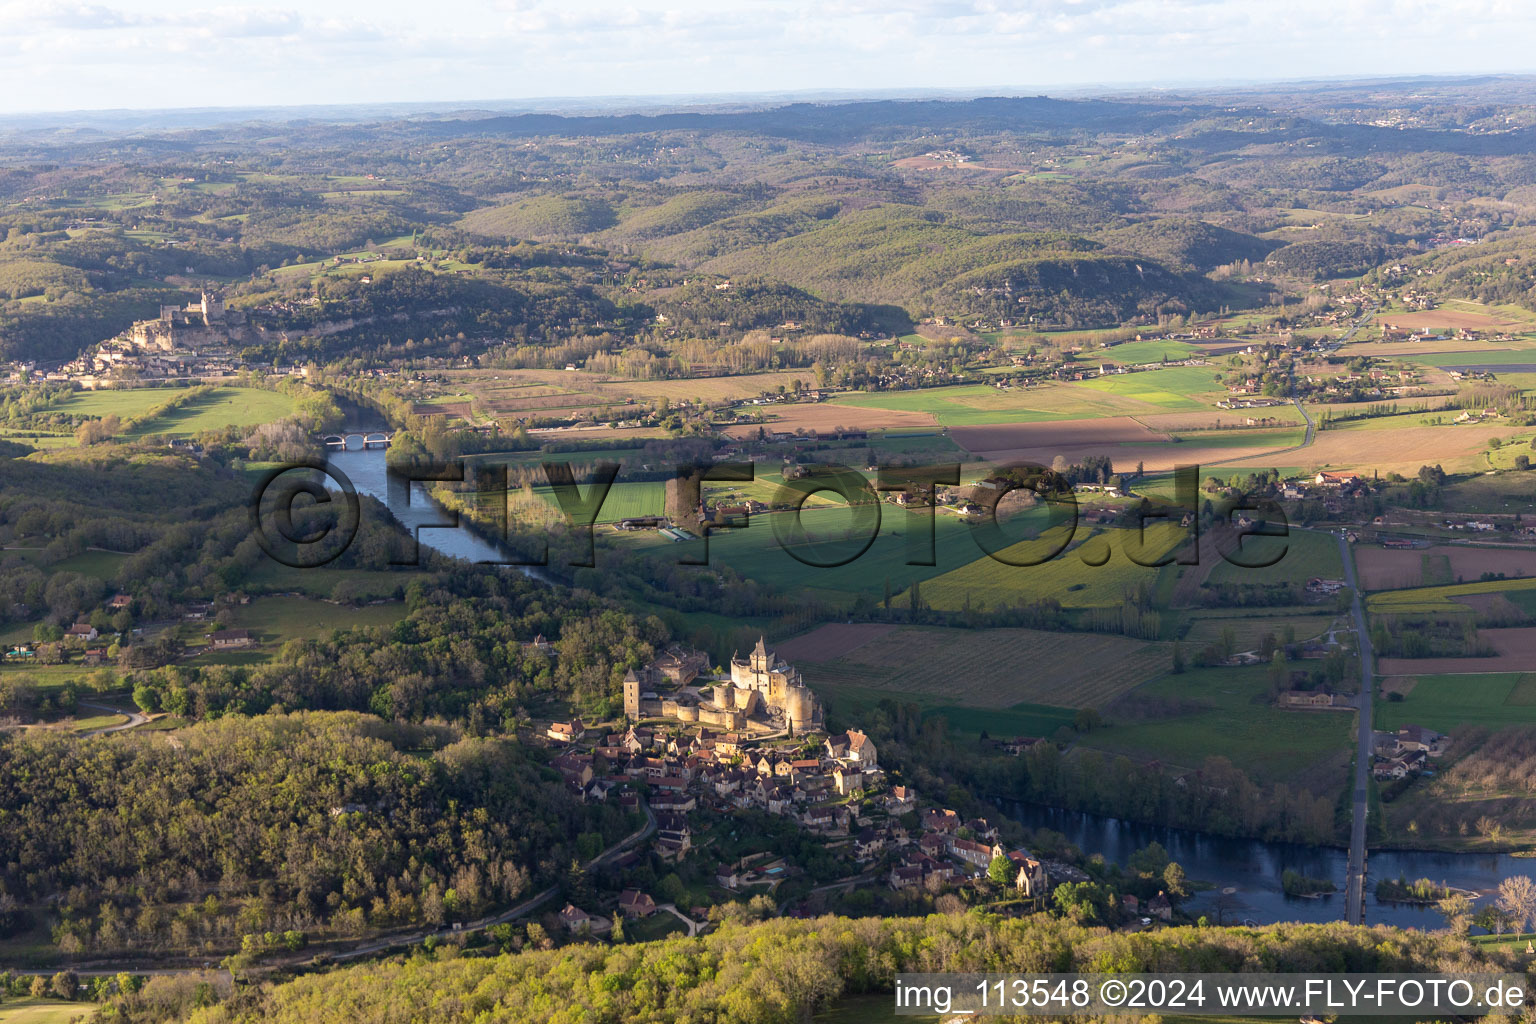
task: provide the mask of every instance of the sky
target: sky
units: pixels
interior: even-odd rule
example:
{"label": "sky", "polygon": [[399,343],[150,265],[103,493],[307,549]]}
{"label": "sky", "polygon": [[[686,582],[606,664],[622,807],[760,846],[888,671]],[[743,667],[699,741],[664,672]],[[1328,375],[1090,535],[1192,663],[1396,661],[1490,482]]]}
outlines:
{"label": "sky", "polygon": [[473,102],[546,97],[638,97],[827,90],[865,91],[943,89],[1002,93],[1105,86],[1279,80],[1341,76],[1536,72],[1536,5],[1527,0],[761,0],[326,0],[298,5],[207,5],[146,0],[0,0],[0,112],[411,102]]}

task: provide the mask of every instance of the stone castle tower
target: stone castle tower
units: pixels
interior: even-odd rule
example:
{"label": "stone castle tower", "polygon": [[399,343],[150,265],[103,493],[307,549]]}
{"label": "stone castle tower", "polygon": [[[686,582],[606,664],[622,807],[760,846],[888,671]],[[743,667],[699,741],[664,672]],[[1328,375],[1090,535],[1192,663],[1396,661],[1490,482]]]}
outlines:
{"label": "stone castle tower", "polygon": [[768,707],[782,709],[790,732],[796,734],[820,726],[821,712],[813,694],[805,685],[799,672],[766,648],[765,639],[761,637],[746,659],[731,658],[731,683],[740,690],[757,692]]}
{"label": "stone castle tower", "polygon": [[624,711],[626,717],[632,721],[638,721],[641,717],[640,710],[641,688],[641,682],[635,670],[631,669],[626,675],[622,684]]}
{"label": "stone castle tower", "polygon": [[222,322],[225,318],[225,307],[223,299],[218,295],[203,291],[201,295],[200,309],[206,326],[211,326],[216,323]]}

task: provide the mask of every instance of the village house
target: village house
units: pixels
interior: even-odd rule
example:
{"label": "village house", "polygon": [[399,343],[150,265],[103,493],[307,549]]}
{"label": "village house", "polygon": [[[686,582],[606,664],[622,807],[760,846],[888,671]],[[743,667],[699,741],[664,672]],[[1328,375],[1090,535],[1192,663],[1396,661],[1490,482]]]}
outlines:
{"label": "village house", "polygon": [[833,770],[832,776],[835,790],[839,796],[848,796],[855,791],[863,787],[865,777],[863,772],[856,768],[840,766]]}
{"label": "village house", "polygon": [[854,854],[856,859],[862,861],[868,861],[879,855],[885,847],[886,839],[883,834],[870,828],[862,829],[855,839],[854,846]]}
{"label": "village house", "polygon": [[951,809],[943,809],[929,808],[922,812],[921,825],[925,831],[934,832],[952,832],[958,830],[961,824],[958,814]]}
{"label": "village house", "polygon": [[1324,691],[1285,690],[1281,692],[1276,702],[1281,708],[1300,709],[1350,709],[1354,706],[1348,697]]}
{"label": "village house", "polygon": [[948,853],[960,860],[983,869],[987,868],[994,857],[1002,854],[1001,847],[986,843],[954,837],[950,837],[948,845]]}
{"label": "village house", "polygon": [[878,763],[875,746],[872,740],[861,731],[851,729],[843,733],[829,735],[825,742],[828,755],[831,759],[843,761],[869,768],[876,767]]}
{"label": "village house", "polygon": [[619,902],[620,909],[626,917],[647,917],[656,912],[657,906],[653,898],[647,894],[638,890],[626,889],[621,894]]}
{"label": "village house", "polygon": [[656,846],[658,855],[664,860],[681,860],[691,848],[691,830],[685,817],[679,814],[657,814],[657,831]]}
{"label": "village house", "polygon": [[893,817],[899,817],[912,811],[916,804],[916,792],[909,787],[903,785],[891,787],[890,791],[886,794],[884,803],[887,813]]}
{"label": "village house", "polygon": [[99,631],[88,623],[76,622],[65,631],[65,637],[76,640],[91,641],[98,639]]}
{"label": "village house", "polygon": [[576,718],[566,722],[555,721],[548,727],[547,734],[548,738],[560,742],[569,743],[578,741],[585,736],[585,728],[580,718]]}
{"label": "village house", "polygon": [[1373,776],[1379,781],[1400,780],[1423,771],[1426,765],[1428,754],[1423,750],[1415,750],[1377,764],[1372,768]]}
{"label": "village house", "polygon": [[594,774],[591,757],[574,753],[567,753],[555,758],[551,763],[562,775],[568,782],[573,781],[584,787],[593,780]]}
{"label": "village house", "polygon": [[588,914],[569,902],[558,914],[559,922],[572,934],[586,933],[595,935],[604,934],[611,930],[611,922],[604,918]]}
{"label": "village house", "polygon": [[1395,733],[1379,734],[1376,738],[1376,752],[1378,756],[1396,757],[1420,750],[1429,756],[1440,756],[1444,751],[1447,737],[1435,731],[1419,725],[1408,725],[1401,728]]}
{"label": "village house", "polygon": [[1047,873],[1042,862],[1032,856],[1026,850],[1018,849],[1010,852],[1007,856],[1016,868],[1014,883],[1015,887],[1023,897],[1030,900],[1043,901],[1050,891]]}

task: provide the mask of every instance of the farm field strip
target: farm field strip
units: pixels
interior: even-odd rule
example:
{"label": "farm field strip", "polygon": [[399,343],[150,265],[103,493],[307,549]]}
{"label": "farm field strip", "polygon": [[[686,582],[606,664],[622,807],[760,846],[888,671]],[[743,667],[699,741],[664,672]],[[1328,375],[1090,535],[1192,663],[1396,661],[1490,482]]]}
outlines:
{"label": "farm field strip", "polygon": [[[1127,593],[1144,584],[1154,586],[1162,569],[1136,564],[1125,551],[1131,531],[1109,530],[1090,537],[1080,528],[1073,547],[1038,565],[1012,565],[984,556],[922,583],[922,599],[932,607],[955,610],[968,604],[980,608],[996,608],[1054,598],[1067,608],[1116,607],[1123,604]],[[1142,559],[1149,562],[1186,536],[1181,529],[1165,527],[1148,529],[1149,536]],[[1015,562],[1042,555],[1040,542],[1024,541],[1004,549],[999,555]],[[1084,561],[1084,553],[1096,559],[1107,550],[1110,558],[1101,565],[1093,566]]]}
{"label": "farm field strip", "polygon": [[1436,582],[1424,579],[1425,557],[1446,559],[1451,577],[1439,584],[1464,582],[1480,579],[1484,573],[1501,573],[1514,578],[1536,576],[1536,548],[1484,548],[1456,545],[1437,545],[1429,548],[1393,549],[1362,545],[1356,549],[1355,556],[1363,589],[1376,591],[1433,586]]}
{"label": "farm field strip", "polygon": [[813,688],[821,678],[895,694],[918,694],[935,701],[969,707],[1001,709],[1024,703],[1069,707],[1101,706],[1166,670],[1170,657],[1168,645],[1099,634],[1060,633],[1022,629],[993,629],[969,631],[916,627],[904,627],[872,637],[843,656],[815,664],[806,676]]}

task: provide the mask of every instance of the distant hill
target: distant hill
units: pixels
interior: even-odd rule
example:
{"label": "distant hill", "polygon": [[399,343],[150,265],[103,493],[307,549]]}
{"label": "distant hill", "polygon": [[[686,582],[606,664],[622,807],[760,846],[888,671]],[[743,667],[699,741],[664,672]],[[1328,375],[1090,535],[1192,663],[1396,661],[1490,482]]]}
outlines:
{"label": "distant hill", "polygon": [[1096,242],[1062,232],[982,232],[967,226],[963,219],[929,209],[895,203],[851,210],[824,200],[806,199],[723,220],[697,231],[667,239],[647,249],[648,255],[693,263],[710,273],[784,281],[832,302],[896,304],[912,312],[1016,314],[1025,308],[1053,319],[1081,323],[1123,320],[1165,305],[1184,311],[1216,303],[1213,286],[1201,278],[1169,270],[1150,258],[1135,259],[1108,253]]}
{"label": "distant hill", "polygon": [[1422,286],[1446,297],[1465,298],[1492,304],[1514,303],[1529,309],[1536,309],[1536,262],[1531,259],[1532,246],[1536,243],[1536,230],[1525,228],[1494,234],[1473,245],[1444,246],[1417,257],[1411,263],[1416,279]]}
{"label": "distant hill", "polygon": [[1284,246],[1270,253],[1266,262],[1279,267],[1282,271],[1296,276],[1317,279],[1358,275],[1406,251],[1401,248],[1366,242],[1317,241],[1296,243]]}
{"label": "distant hill", "polygon": [[1205,272],[1222,265],[1244,260],[1262,261],[1279,243],[1193,219],[1169,218],[1141,223],[1099,234],[1097,238],[1113,251],[1148,256],[1173,268]]}
{"label": "distant hill", "polygon": [[614,210],[606,201],[582,196],[571,197],[544,195],[501,206],[483,208],[469,213],[457,225],[472,234],[495,240],[530,240],[572,239],[608,228],[616,222]]}
{"label": "distant hill", "polygon": [[762,203],[763,199],[717,190],[701,189],[680,194],[655,205],[621,213],[620,221],[611,233],[612,237],[632,240],[647,240],[680,234],[698,229]]}

